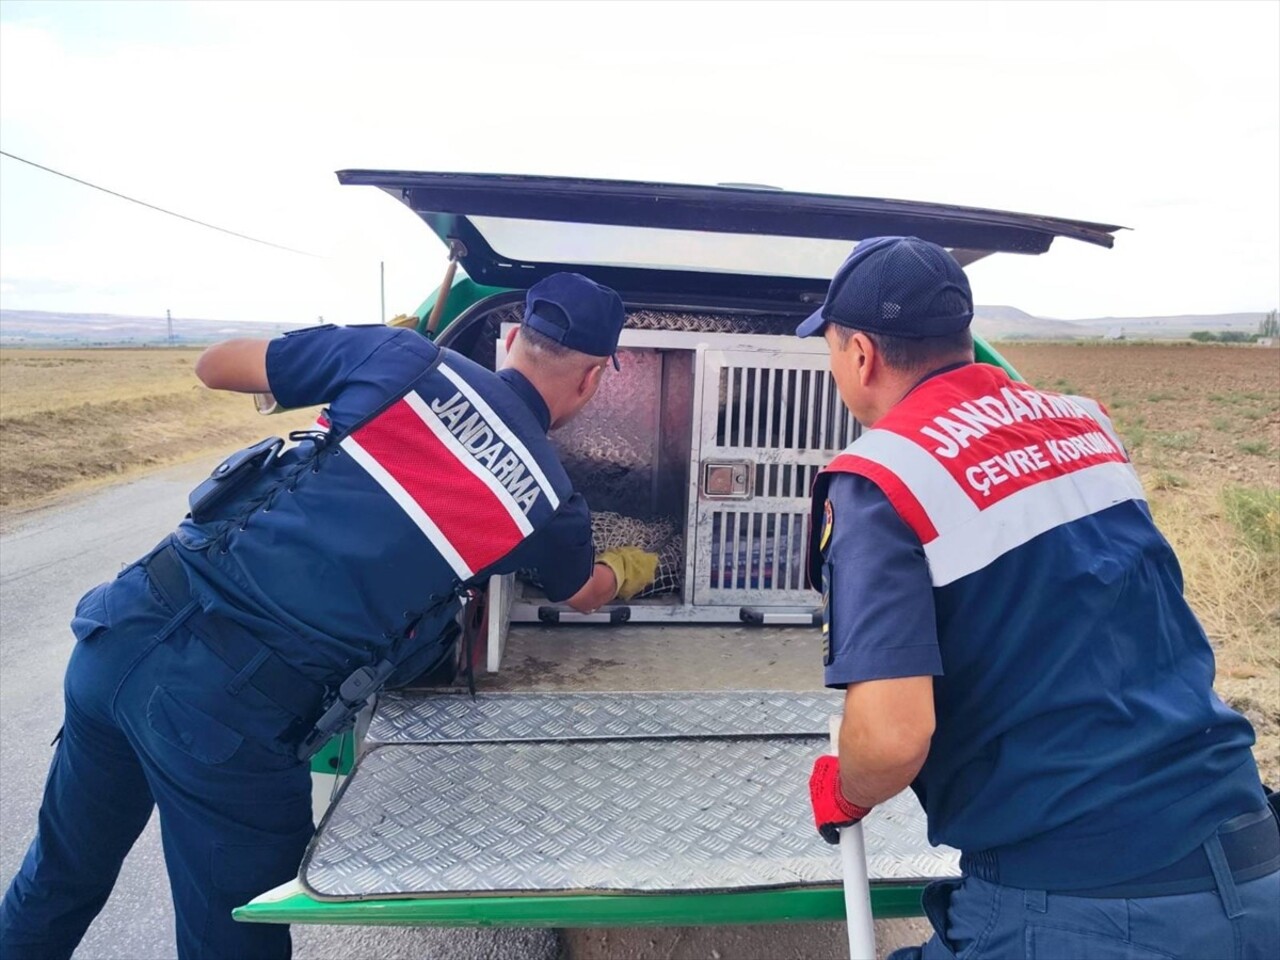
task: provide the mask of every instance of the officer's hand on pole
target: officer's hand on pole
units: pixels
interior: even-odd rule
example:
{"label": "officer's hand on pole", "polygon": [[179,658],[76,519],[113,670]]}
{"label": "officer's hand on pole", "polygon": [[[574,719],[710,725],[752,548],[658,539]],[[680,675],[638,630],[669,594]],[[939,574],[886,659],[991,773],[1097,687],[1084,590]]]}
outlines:
{"label": "officer's hand on pole", "polygon": [[816,760],[810,780],[810,791],[817,828],[825,841],[839,846],[850,960],[872,960],[877,956],[874,923],[870,899],[870,888],[861,820],[870,810],[849,802],[842,791],[838,756],[840,732],[843,720],[842,716],[831,716],[829,723],[831,753]]}
{"label": "officer's hand on pole", "polygon": [[823,839],[832,844],[838,844],[840,840],[839,830],[861,821],[870,811],[851,802],[845,797],[841,788],[838,757],[829,754],[817,757],[810,778],[810,795],[816,826]]}
{"label": "officer's hand on pole", "polygon": [[596,557],[596,562],[608,566],[614,573],[618,587],[616,595],[617,599],[628,601],[653,583],[656,577],[659,558],[657,554],[648,552],[634,546],[624,546],[604,551]]}

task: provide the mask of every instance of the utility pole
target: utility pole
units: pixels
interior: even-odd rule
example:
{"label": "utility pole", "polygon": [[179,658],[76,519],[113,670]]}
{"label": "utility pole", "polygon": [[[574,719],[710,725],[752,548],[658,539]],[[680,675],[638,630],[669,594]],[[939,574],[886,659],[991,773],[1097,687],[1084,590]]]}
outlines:
{"label": "utility pole", "polygon": [[170,310],[166,309],[167,337],[167,342],[169,346],[173,346],[174,342],[174,337],[172,319]]}
{"label": "utility pole", "polygon": [[385,289],[385,261],[380,261],[380,294],[381,302],[380,323],[386,324]]}

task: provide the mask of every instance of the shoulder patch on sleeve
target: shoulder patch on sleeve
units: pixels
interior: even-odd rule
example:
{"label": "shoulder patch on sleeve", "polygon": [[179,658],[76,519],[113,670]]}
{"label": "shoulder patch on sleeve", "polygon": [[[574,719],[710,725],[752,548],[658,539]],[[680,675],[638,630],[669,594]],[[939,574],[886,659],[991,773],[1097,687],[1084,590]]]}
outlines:
{"label": "shoulder patch on sleeve", "polygon": [[819,543],[819,550],[825,552],[830,540],[832,533],[834,514],[832,501],[828,497],[825,501],[824,507],[823,525]]}

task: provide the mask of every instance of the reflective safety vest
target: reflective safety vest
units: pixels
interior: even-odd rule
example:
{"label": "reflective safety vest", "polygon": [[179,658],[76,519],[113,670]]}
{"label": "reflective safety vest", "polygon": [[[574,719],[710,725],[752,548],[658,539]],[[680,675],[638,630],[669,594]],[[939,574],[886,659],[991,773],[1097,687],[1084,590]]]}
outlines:
{"label": "reflective safety vest", "polygon": [[[1011,550],[1052,529],[1126,501],[1146,502],[1141,484],[1108,417],[1095,401],[1035,390],[990,365],[974,363],[927,380],[829,464],[825,471],[861,474],[876,484],[923,544],[934,586],[940,588],[978,571]],[[815,491],[815,502],[820,508],[826,496]]]}
{"label": "reflective safety vest", "polygon": [[574,492],[549,439],[529,406],[498,376],[468,359],[423,340],[424,372],[405,390],[343,435],[320,442],[313,456],[304,449],[281,459],[280,477],[235,516],[218,524],[179,527],[179,540],[202,551],[188,560],[211,602],[224,607],[218,611],[260,629],[264,642],[284,652],[294,664],[322,674],[347,673],[351,665],[378,659],[429,609],[432,616],[418,628],[425,640],[457,609],[438,605],[460,586],[503,570],[503,559],[546,524]]}
{"label": "reflective safety vest", "polygon": [[[1181,573],[1172,550],[1152,523],[1139,480],[1105,412],[1094,401],[1034,389],[990,365],[974,363],[927,378],[832,462],[814,484],[813,529],[819,529],[832,475],[857,474],[875,485],[918,538],[930,573],[943,674],[934,681],[936,729],[927,761],[912,786],[928,813],[930,840],[962,849],[962,867],[989,880],[1030,889],[1076,889],[1130,879],[1171,863],[1203,841],[1221,821],[1262,805],[1248,722],[1224,706],[1212,692],[1213,658],[1206,637],[1182,595]],[[810,575],[820,571],[821,555],[813,549]]]}

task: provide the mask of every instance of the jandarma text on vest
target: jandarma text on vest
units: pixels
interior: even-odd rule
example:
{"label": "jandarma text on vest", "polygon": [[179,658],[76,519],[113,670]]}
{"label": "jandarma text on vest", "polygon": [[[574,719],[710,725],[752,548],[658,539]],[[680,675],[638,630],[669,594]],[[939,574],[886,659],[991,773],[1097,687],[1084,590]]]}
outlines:
{"label": "jandarma text on vest", "polygon": [[510,450],[460,392],[445,400],[431,400],[430,408],[477,462],[486,467],[511,495],[526,515],[537,500],[540,490],[534,475],[526,472],[526,467],[517,454]]}
{"label": "jandarma text on vest", "polygon": [[1013,389],[1003,387],[999,397],[988,395],[948,408],[949,416],[943,414],[933,418],[934,426],[921,427],[919,432],[941,444],[933,450],[937,456],[952,459],[969,446],[972,440],[984,437],[994,429],[1022,421],[1033,421],[1047,418],[1092,419],[1084,407],[1068,397],[1027,389]]}

